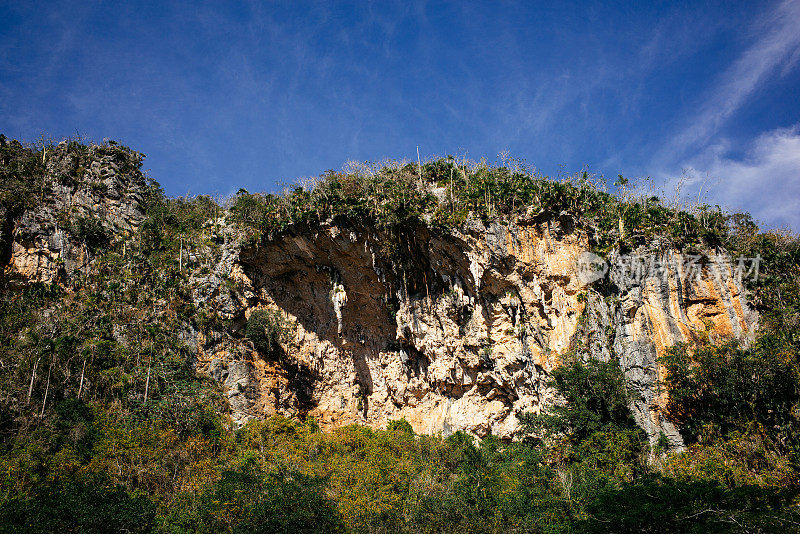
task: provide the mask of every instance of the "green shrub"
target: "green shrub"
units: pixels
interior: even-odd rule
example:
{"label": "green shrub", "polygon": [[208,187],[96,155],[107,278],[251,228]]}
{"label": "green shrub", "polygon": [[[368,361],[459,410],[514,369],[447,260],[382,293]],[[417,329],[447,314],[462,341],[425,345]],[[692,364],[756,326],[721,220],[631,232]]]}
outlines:
{"label": "green shrub", "polygon": [[256,310],[250,314],[246,327],[246,336],[253,344],[256,349],[265,356],[272,359],[277,359],[280,355],[282,350],[281,344],[287,342],[291,333],[290,329],[280,311],[272,310]]}
{"label": "green shrub", "polygon": [[155,504],[146,497],[130,495],[124,488],[110,483],[103,476],[86,479],[62,480],[36,487],[29,497],[17,496],[0,504],[0,533],[47,533],[58,532],[113,533],[121,532],[146,533],[153,530],[156,509]]}
{"label": "green shrub", "polygon": [[650,476],[636,483],[602,489],[589,502],[586,508],[586,516],[572,525],[571,532],[584,533],[633,532],[677,532],[710,533],[747,532],[779,532],[793,530],[800,519],[796,506],[792,506],[792,499],[797,496],[792,492],[774,488],[745,487],[729,489],[714,481],[680,481],[658,476]]}
{"label": "green shrub", "polygon": [[617,362],[613,359],[605,362],[591,358],[585,362],[578,358],[572,357],[553,370],[549,384],[561,395],[563,402],[553,406],[539,416],[528,413],[520,415],[523,433],[529,434],[562,435],[568,437],[571,442],[580,443],[598,431],[621,431],[638,429],[629,409],[630,394],[626,386],[624,376]]}
{"label": "green shrub", "polygon": [[667,370],[663,382],[669,395],[667,409],[670,417],[681,426],[684,436],[690,443],[698,440],[704,428],[711,424],[723,436],[733,431],[749,430],[753,426],[784,445],[797,442],[800,429],[800,378],[798,374],[796,354],[777,336],[764,335],[751,347],[746,349],[733,342],[718,345],[702,344],[692,349],[687,345],[679,345],[670,349],[660,361]]}
{"label": "green shrub", "polygon": [[405,418],[400,418],[402,419],[388,421],[387,430],[391,432],[399,432],[414,435],[413,429],[411,425]]}
{"label": "green shrub", "polygon": [[19,216],[24,210],[37,205],[47,193],[51,190],[45,180],[45,167],[41,151],[46,148],[52,149],[52,146],[25,147],[16,140],[9,141],[4,135],[0,134],[0,204],[5,210],[7,215]]}
{"label": "green shrub", "polygon": [[111,232],[105,228],[99,218],[92,216],[80,216],[72,224],[70,229],[72,234],[81,241],[91,250],[95,250],[107,246],[112,238]]}
{"label": "green shrub", "polygon": [[339,513],[323,492],[324,480],[299,473],[265,473],[251,458],[238,468],[223,472],[220,480],[199,497],[185,496],[177,501],[171,512],[164,520],[167,531],[218,534],[223,532],[238,533],[332,533],[344,531]]}

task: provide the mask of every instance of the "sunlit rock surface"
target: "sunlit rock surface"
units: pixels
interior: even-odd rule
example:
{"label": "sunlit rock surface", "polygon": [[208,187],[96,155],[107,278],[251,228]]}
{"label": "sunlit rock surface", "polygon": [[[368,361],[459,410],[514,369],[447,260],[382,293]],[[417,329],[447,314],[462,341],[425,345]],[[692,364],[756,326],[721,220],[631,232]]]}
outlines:
{"label": "sunlit rock surface", "polygon": [[[556,400],[547,384],[549,374],[569,351],[593,358],[618,360],[635,395],[632,408],[638,422],[654,442],[663,433],[675,448],[683,446],[680,433],[661,413],[665,400],[657,388],[661,371],[657,361],[670,346],[703,338],[751,340],[758,317],[747,305],[742,283],[729,259],[689,269],[687,258],[653,244],[631,253],[642,258],[660,257],[664,267],[633,276],[613,269],[606,277],[588,285],[578,269],[579,259],[590,250],[588,240],[571,217],[544,214],[501,224],[468,219],[458,230],[434,231],[422,225],[390,234],[362,221],[331,221],[315,227],[296,225],[266,240],[249,242],[224,214],[206,225],[214,245],[187,247],[185,267],[190,273],[191,294],[199,314],[215,315],[220,321],[194,321],[175,334],[194,352],[193,366],[222,384],[235,425],[274,414],[316,417],[325,430],[356,422],[380,428],[392,419],[406,418],[417,432],[446,434],[459,430],[511,439],[518,427],[519,412],[538,412]],[[139,170],[141,156],[127,149],[92,145],[82,159],[89,166],[80,168],[65,143],[46,159],[53,189],[41,204],[12,220],[3,210],[4,276],[13,283],[48,282],[61,283],[90,268],[98,252],[63,226],[63,220],[91,219],[123,245],[145,218],[141,200],[147,183]],[[276,309],[284,319],[287,335],[278,354],[261,355],[244,335],[247,319],[257,309]],[[78,174],[78,182],[58,178]],[[612,255],[612,264],[626,259]]]}

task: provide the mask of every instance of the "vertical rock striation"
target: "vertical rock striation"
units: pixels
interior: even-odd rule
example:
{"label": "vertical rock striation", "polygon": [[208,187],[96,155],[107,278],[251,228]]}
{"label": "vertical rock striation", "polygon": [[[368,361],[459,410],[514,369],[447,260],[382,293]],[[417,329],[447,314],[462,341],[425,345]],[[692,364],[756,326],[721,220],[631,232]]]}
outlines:
{"label": "vertical rock striation", "polygon": [[[357,223],[329,223],[316,228],[296,227],[258,246],[231,245],[236,257],[226,272],[239,289],[219,298],[217,306],[244,320],[257,308],[280,310],[293,335],[278,361],[267,361],[241,344],[237,354],[246,353],[247,370],[238,372],[239,390],[239,421],[274,413],[314,415],[325,429],[357,422],[378,427],[404,416],[418,432],[432,433],[465,430],[480,436],[492,433],[509,440],[517,429],[517,414],[526,410],[536,412],[556,400],[547,386],[548,375],[568,350],[577,351],[589,357],[618,360],[634,393],[633,414],[654,442],[663,432],[675,448],[682,446],[681,434],[660,412],[665,400],[658,390],[660,370],[657,360],[669,346],[703,337],[750,339],[758,318],[747,306],[741,283],[726,259],[690,274],[683,271],[684,256],[655,251],[666,267],[629,278],[613,273],[601,290],[582,283],[576,265],[580,256],[588,250],[587,240],[567,217],[560,219],[519,221],[507,225],[469,220],[462,230],[439,234],[419,227],[398,238]],[[385,243],[396,239],[404,257],[389,261]],[[207,356],[200,361],[221,361],[230,356]],[[654,256],[644,248],[639,255]]]}

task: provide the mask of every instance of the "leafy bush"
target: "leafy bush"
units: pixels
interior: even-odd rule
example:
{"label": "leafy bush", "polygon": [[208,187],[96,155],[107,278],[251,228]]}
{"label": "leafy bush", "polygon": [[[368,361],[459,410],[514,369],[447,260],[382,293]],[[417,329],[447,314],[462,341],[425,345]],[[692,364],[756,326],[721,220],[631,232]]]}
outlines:
{"label": "leafy bush", "polygon": [[343,531],[342,521],[334,506],[325,495],[323,489],[324,480],[298,473],[264,473],[251,458],[237,468],[223,472],[220,480],[199,497],[185,496],[177,501],[171,514],[166,517],[165,526],[167,531],[217,534],[221,532],[240,533],[323,533]]}
{"label": "leafy bush", "polygon": [[400,418],[402,419],[388,421],[387,430],[391,432],[400,432],[409,434],[414,435],[413,429],[411,425],[405,418]]}
{"label": "leafy bush", "polygon": [[4,209],[5,215],[18,216],[26,209],[34,206],[40,202],[44,196],[50,192],[45,180],[45,167],[42,155],[43,150],[51,147],[46,145],[37,147],[25,147],[16,140],[9,141],[4,135],[0,134],[0,204]]}
{"label": "leafy bush", "polygon": [[702,344],[692,349],[686,344],[671,348],[661,360],[666,370],[664,383],[669,393],[667,409],[670,417],[682,427],[685,438],[691,442],[698,440],[707,426],[712,425],[722,436],[736,430],[747,430],[754,424],[767,435],[785,445],[796,442],[799,427],[798,411],[800,407],[800,377],[798,373],[796,356],[774,336],[764,335],[751,348],[745,349],[733,342],[718,345]]}
{"label": "leafy bush", "polygon": [[111,240],[112,236],[109,230],[104,227],[101,221],[97,217],[91,216],[80,216],[72,224],[70,230],[76,238],[83,242],[91,250],[95,250],[107,246]]}
{"label": "leafy bush", "polygon": [[273,310],[256,310],[250,314],[246,327],[246,335],[251,341],[256,349],[266,356],[272,359],[277,359],[281,353],[281,343],[288,341],[291,332],[283,316],[279,311]]}
{"label": "leafy bush", "polygon": [[662,477],[653,476],[634,484],[625,484],[620,488],[609,488],[601,491],[587,506],[587,518],[575,523],[573,532],[586,533],[607,533],[611,524],[615,532],[670,532],[725,533],[734,531],[747,532],[779,532],[797,524],[800,515],[790,504],[794,496],[792,492],[754,487],[744,487],[730,490],[713,481],[681,482]]}
{"label": "leafy bush", "polygon": [[582,442],[596,432],[603,431],[620,431],[637,429],[629,409],[630,394],[627,389],[623,374],[616,360],[603,361],[592,359],[585,361],[574,357],[564,362],[552,372],[549,385],[559,393],[563,401],[539,415],[527,413],[520,416],[523,431],[528,434],[562,435],[567,437],[574,443]]}
{"label": "leafy bush", "polygon": [[115,533],[119,532],[146,533],[153,530],[156,506],[146,497],[131,495],[120,486],[111,484],[103,476],[87,479],[61,480],[36,487],[29,497],[18,496],[0,503],[0,533],[43,533],[62,532]]}

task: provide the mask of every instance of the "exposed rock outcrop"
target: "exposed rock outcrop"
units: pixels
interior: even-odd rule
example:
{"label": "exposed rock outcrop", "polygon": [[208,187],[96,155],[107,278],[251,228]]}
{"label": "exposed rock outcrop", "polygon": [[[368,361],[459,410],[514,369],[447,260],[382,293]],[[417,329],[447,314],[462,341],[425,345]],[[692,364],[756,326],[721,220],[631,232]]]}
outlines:
{"label": "exposed rock outcrop", "polygon": [[[221,278],[234,279],[236,290],[219,293],[216,306],[233,317],[245,318],[256,308],[280,309],[293,334],[278,362],[266,361],[242,345],[238,351],[224,350],[199,359],[214,370],[223,361],[236,366],[234,394],[239,421],[275,413],[315,415],[325,429],[355,422],[383,427],[388,420],[405,417],[419,433],[449,432],[460,429],[479,435],[492,433],[508,439],[517,431],[517,413],[538,410],[555,400],[545,382],[565,352],[583,344],[585,353],[600,359],[617,358],[637,398],[633,406],[635,417],[654,442],[663,432],[675,448],[682,445],[680,434],[660,411],[658,358],[673,344],[693,341],[699,336],[735,337],[747,342],[758,318],[747,306],[742,287],[727,259],[688,274],[683,270],[684,256],[654,251],[664,268],[627,278],[613,273],[603,292],[583,283],[575,265],[589,244],[566,218],[547,221],[520,221],[506,226],[469,221],[463,230],[439,235],[420,227],[399,239],[406,263],[389,262],[384,253],[386,242],[396,238],[357,224],[295,228],[261,245],[223,253]],[[336,307],[345,294],[348,305]],[[641,249],[640,257],[654,255]]]}
{"label": "exposed rock outcrop", "polygon": [[44,186],[35,199],[36,203],[15,220],[2,217],[5,222],[4,234],[10,256],[4,268],[4,276],[12,280],[17,278],[24,282],[55,282],[87,267],[93,257],[92,247],[113,239],[119,239],[131,234],[144,218],[142,203],[146,182],[139,168],[142,160],[141,154],[113,145],[91,145],[87,147],[64,141],[51,153],[44,155],[45,176],[42,182]]}
{"label": "exposed rock outcrop", "polygon": [[[315,227],[296,225],[263,241],[249,242],[224,214],[206,225],[210,244],[187,248],[186,263],[195,307],[225,322],[194,321],[177,334],[195,354],[195,365],[223,386],[236,425],[275,413],[315,416],[325,429],[357,422],[378,427],[404,416],[418,432],[432,433],[464,430],[480,436],[492,433],[509,440],[517,429],[519,412],[538,412],[556,399],[547,386],[548,376],[568,351],[606,360],[617,358],[636,397],[632,407],[637,420],[654,442],[664,433],[675,448],[683,445],[679,431],[662,415],[658,358],[672,345],[702,337],[751,339],[757,321],[730,260],[723,259],[689,270],[684,256],[654,244],[636,251],[636,257],[659,259],[658,269],[614,270],[592,286],[581,274],[579,259],[590,250],[589,240],[570,217],[545,214],[500,224],[469,219],[458,229],[437,232],[424,225],[392,233],[362,221],[335,220]],[[139,169],[142,155],[112,145],[78,149],[64,142],[46,158],[47,190],[42,189],[40,202],[15,217],[0,205],[6,278],[17,283],[60,282],[91,266],[93,242],[124,238],[144,220],[142,204],[147,185]],[[260,354],[244,335],[248,317],[261,308],[279,312],[285,332],[277,353]],[[612,263],[624,265],[623,258],[613,256]]]}

